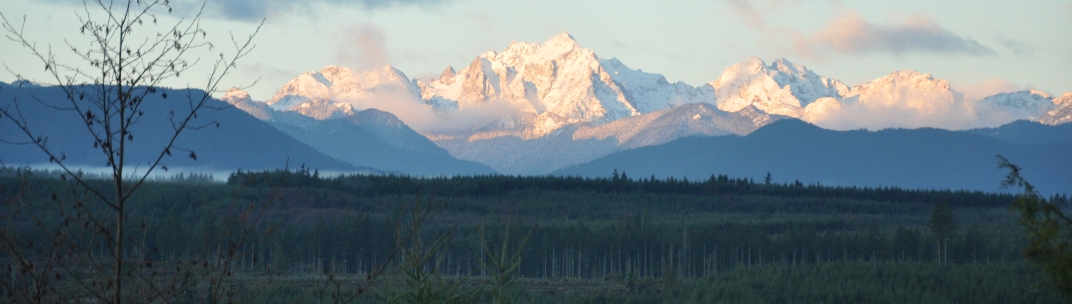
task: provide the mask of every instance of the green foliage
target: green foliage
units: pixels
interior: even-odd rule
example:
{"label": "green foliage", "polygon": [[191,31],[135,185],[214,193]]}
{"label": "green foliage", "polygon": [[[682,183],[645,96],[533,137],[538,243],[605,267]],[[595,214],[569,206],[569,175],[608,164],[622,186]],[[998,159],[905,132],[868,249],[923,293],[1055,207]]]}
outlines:
{"label": "green foliage", "polygon": [[521,254],[537,226],[532,226],[527,233],[511,251],[510,234],[512,226],[508,220],[505,226],[501,244],[497,251],[488,246],[483,225],[480,228],[480,234],[483,253],[488,257],[481,260],[481,268],[490,273],[493,279],[493,284],[490,286],[493,303],[499,304],[510,303],[507,297],[507,290],[512,287],[517,281],[519,274],[519,268],[522,262]]}
{"label": "green foliage", "polygon": [[1006,158],[998,156],[1000,168],[1006,168],[1010,171],[1002,185],[1008,187],[1022,188],[1023,192],[1013,202],[1012,207],[1020,216],[1019,223],[1026,228],[1028,236],[1028,243],[1024,251],[1025,256],[1040,267],[1046,275],[1046,285],[1061,294],[1066,302],[1072,303],[1072,220],[1062,211],[1061,207],[1044,199],[1030,183],[1023,179],[1020,173],[1021,168],[1009,162]]}

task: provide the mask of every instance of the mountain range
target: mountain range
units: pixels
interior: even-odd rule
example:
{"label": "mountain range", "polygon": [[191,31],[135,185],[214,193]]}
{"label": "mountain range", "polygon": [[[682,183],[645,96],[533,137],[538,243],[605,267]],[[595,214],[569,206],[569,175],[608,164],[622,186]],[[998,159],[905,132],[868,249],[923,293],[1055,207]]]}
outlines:
{"label": "mountain range", "polygon": [[[994,152],[1024,158],[1025,166],[1047,166],[1045,177],[1069,165],[1064,153],[1072,133],[1072,92],[1055,97],[1041,91],[1029,90],[977,97],[958,92],[945,80],[913,70],[896,71],[867,83],[851,86],[780,57],[768,63],[754,56],[725,69],[714,80],[698,86],[668,81],[663,75],[632,69],[616,58],[603,58],[582,46],[567,32],[540,43],[511,42],[504,50],[483,53],[460,71],[448,66],[437,78],[413,79],[391,65],[364,71],[332,66],[298,75],[261,103],[242,90],[232,89],[219,98],[234,107],[215,119],[236,122],[250,130],[232,130],[212,139],[233,145],[232,136],[251,142],[233,151],[255,150],[264,155],[296,153],[323,168],[350,170],[367,168],[412,175],[532,174],[605,175],[615,169],[628,170],[631,174],[697,176],[716,174],[755,176],[769,171],[786,179],[838,184],[989,189],[992,175]],[[925,169],[946,170],[944,177],[968,176],[957,182],[943,182],[931,177],[913,179],[913,172],[929,172]],[[1072,189],[1072,183],[1056,178],[1062,189]],[[253,162],[234,162],[244,168],[254,168]],[[985,172],[969,168],[978,164]]]}
{"label": "mountain range", "polygon": [[[775,121],[787,118],[800,119],[824,128],[836,130],[933,127],[953,130],[1000,126],[1018,120],[1031,120],[1053,125],[1072,121],[1072,92],[1056,98],[1042,92],[1031,90],[974,98],[954,90],[948,81],[911,70],[899,71],[853,87],[780,57],[769,64],[754,56],[727,68],[713,81],[697,86],[668,81],[662,75],[631,69],[616,58],[605,59],[580,45],[569,33],[562,33],[542,43],[511,42],[504,50],[482,53],[460,71],[448,66],[437,79],[412,79],[391,66],[362,72],[335,66],[303,74],[287,83],[264,103],[276,111],[297,113],[320,120],[348,116],[360,109],[376,108],[394,113],[459,160],[478,162],[504,174],[544,174],[624,150],[663,143],[689,136],[745,135]],[[462,126],[428,123],[433,120],[465,122]],[[423,116],[406,113],[427,111]]]}

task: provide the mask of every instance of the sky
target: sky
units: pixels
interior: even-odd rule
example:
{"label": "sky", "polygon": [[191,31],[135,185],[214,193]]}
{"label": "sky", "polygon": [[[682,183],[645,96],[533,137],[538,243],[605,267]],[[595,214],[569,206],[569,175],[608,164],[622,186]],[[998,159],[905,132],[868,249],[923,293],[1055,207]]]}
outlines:
{"label": "sky", "polygon": [[[976,96],[1033,88],[1057,95],[1072,89],[1072,1],[1041,0],[1009,1],[945,1],[709,0],[631,1],[525,0],[507,1],[471,0],[221,0],[205,3],[203,26],[219,50],[227,51],[231,33],[240,38],[252,32],[261,20],[265,22],[255,39],[256,49],[238,63],[235,73],[223,80],[222,91],[232,86],[246,87],[254,100],[266,100],[287,81],[305,72],[333,65],[364,69],[390,64],[412,77],[429,78],[437,75],[449,65],[460,70],[480,54],[504,49],[512,41],[541,42],[565,31],[602,58],[616,57],[631,68],[662,74],[671,82],[682,81],[695,86],[715,80],[724,69],[753,55],[769,62],[781,56],[823,75],[839,79],[851,86],[873,80],[898,70],[913,69],[948,81],[959,91]],[[79,42],[77,13],[83,8],[80,0],[15,0],[0,5],[0,12],[18,27],[25,20],[25,33],[41,46],[52,46],[60,61],[77,59],[64,49],[64,40]],[[48,84],[41,65],[22,46],[0,38],[0,81],[11,82],[18,76]],[[201,3],[189,0],[174,0],[172,16],[159,16],[164,22],[194,15]],[[172,81],[172,86],[198,85],[197,72],[207,72],[205,64],[183,78]]]}

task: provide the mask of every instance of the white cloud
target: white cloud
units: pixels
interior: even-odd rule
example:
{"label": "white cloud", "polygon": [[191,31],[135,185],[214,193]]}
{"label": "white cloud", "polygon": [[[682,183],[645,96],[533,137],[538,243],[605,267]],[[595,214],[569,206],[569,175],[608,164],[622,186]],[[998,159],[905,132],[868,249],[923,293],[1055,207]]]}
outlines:
{"label": "white cloud", "polygon": [[[985,127],[994,127],[1009,123],[1017,119],[1027,119],[1031,113],[998,107],[982,100],[986,97],[1000,93],[1023,91],[1030,87],[998,78],[993,78],[974,83],[959,85],[955,89],[944,80],[935,79],[927,74],[909,74],[902,72],[894,79],[882,79],[854,88],[860,95],[854,95],[838,102],[830,100],[814,106],[810,105],[805,120],[825,128],[841,130],[864,129],[876,130],[887,128],[917,128],[928,127],[957,130]],[[1037,100],[1024,100],[1026,108],[1030,108],[1032,104],[1037,105]],[[819,106],[826,106],[821,111],[817,111]]]}
{"label": "white cloud", "polygon": [[917,96],[905,96],[895,99],[882,98],[861,102],[855,99],[848,99],[842,102],[840,107],[830,107],[824,115],[810,119],[810,122],[824,128],[839,130],[867,129],[874,130],[889,128],[915,128],[930,127],[956,130],[995,125],[993,123],[981,120],[973,108],[973,104],[962,99],[921,99],[927,97]]}
{"label": "white cloud", "polygon": [[416,96],[401,90],[394,91],[377,88],[375,96],[370,98],[339,101],[350,103],[357,111],[372,108],[394,114],[408,126],[418,132],[426,134],[431,133],[453,133],[472,130],[486,125],[496,119],[516,117],[518,110],[515,106],[505,101],[493,100],[481,105],[473,107],[467,107],[448,113],[439,113]]}

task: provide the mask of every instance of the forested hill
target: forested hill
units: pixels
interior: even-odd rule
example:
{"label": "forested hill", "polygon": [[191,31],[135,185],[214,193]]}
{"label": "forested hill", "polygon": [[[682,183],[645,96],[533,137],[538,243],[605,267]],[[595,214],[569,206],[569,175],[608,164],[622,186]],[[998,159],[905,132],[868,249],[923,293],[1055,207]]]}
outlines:
{"label": "forested hill", "polygon": [[[959,132],[927,128],[917,129],[903,129],[840,131],[826,130],[799,120],[786,119],[773,123],[746,136],[694,137],[680,139],[663,145],[646,147],[619,152],[591,162],[564,169],[552,174],[561,175],[602,176],[616,169],[641,176],[705,177],[714,174],[760,178],[769,172],[777,182],[801,181],[807,184],[818,183],[834,185],[877,186],[897,186],[907,188],[959,189],[998,191],[1005,173],[998,169],[995,156],[1000,154],[1024,168],[1023,175],[1035,183],[1043,193],[1072,193],[1072,151],[1072,142],[1040,143],[1036,140],[1016,144],[1002,140],[1001,129],[975,132]],[[1057,131],[1068,127],[1035,125],[1017,129],[1030,133]]]}

